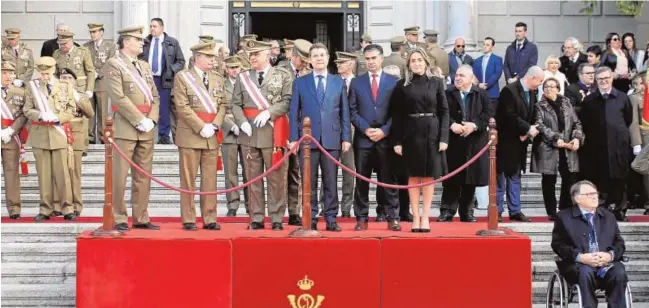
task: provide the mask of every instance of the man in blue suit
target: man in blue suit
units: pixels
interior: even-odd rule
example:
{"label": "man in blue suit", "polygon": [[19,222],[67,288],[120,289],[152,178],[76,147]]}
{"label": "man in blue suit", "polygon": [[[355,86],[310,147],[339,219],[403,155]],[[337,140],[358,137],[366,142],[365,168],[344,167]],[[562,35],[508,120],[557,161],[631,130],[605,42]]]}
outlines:
{"label": "man in blue suit", "polygon": [[[350,114],[346,86],[342,78],[327,72],[329,57],[328,49],[324,44],[316,43],[309,48],[309,60],[313,67],[313,72],[298,78],[294,82],[289,115],[290,129],[289,148],[301,137],[303,120],[307,117],[311,119],[312,135],[327,151],[333,157],[338,160],[342,151],[347,152],[351,147],[351,135]],[[325,198],[323,213],[326,223],[326,231],[342,231],[336,222],[338,210],[337,183],[337,165],[315,148],[311,153],[311,176],[312,190],[311,194],[312,220],[311,228],[317,230],[317,217],[319,210],[317,187],[318,170],[322,170],[322,184]]]}
{"label": "man in blue suit", "polygon": [[[502,74],[502,66],[503,62],[502,58],[492,53],[495,45],[495,40],[490,37],[485,37],[483,44],[483,49],[484,55],[476,59],[473,65],[473,72],[478,80],[478,87],[487,91],[488,92],[490,101],[494,104],[496,103],[498,99],[500,90],[499,87],[499,80]],[[494,111],[496,106],[494,105]]]}
{"label": "man in blue suit", "polygon": [[[350,93],[349,100],[351,115],[351,121],[355,128],[354,143],[354,154],[357,172],[366,177],[371,177],[372,172],[376,170],[378,181],[391,184],[395,182],[389,163],[392,157],[392,148],[386,138],[390,130],[392,120],[389,113],[389,100],[398,78],[382,72],[383,50],[380,45],[372,44],[365,47],[363,52],[368,68],[368,72],[353,79],[350,85]],[[362,231],[367,229],[369,206],[369,183],[357,179],[354,204],[354,210],[357,221],[355,230]],[[397,214],[399,206],[397,189],[384,189],[385,212],[387,217],[389,230],[401,231]]]}
{"label": "man in blue suit", "polygon": [[530,67],[537,65],[538,59],[538,50],[536,45],[527,39],[527,25],[522,22],[518,22],[515,26],[515,36],[516,38],[506,50],[503,70],[508,84],[520,79],[525,75]]}

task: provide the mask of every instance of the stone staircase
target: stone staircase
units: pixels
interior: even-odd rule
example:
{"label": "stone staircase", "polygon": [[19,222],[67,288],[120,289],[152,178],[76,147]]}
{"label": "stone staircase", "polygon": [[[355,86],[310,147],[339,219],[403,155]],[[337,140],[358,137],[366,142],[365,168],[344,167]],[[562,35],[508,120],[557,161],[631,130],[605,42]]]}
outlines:
{"label": "stone staircase", "polygon": [[[97,223],[50,223],[44,224],[22,223],[9,223],[1,225],[2,297],[0,304],[4,307],[75,307],[76,259],[76,236],[84,230],[97,228]],[[632,259],[626,266],[629,273],[635,302],[646,308],[649,303],[649,223],[621,223],[621,229],[627,245],[627,256]],[[547,280],[555,268],[550,243],[552,225],[548,223],[503,224],[529,235],[533,242],[533,290],[535,307],[544,302]],[[102,216],[104,177],[103,147],[92,145],[88,156],[84,158],[83,173],[83,194],[85,206],[82,216],[97,217]],[[177,149],[173,146],[157,146],[154,158],[153,174],[174,186],[179,186]],[[179,217],[179,195],[153,182],[149,210],[151,217],[172,217]],[[542,201],[540,175],[525,174],[523,180],[521,199],[525,213],[529,216],[546,216]],[[31,152],[28,151],[30,174],[22,178],[23,219],[27,222],[38,213],[38,182]],[[218,195],[219,215],[225,215],[225,195]],[[438,207],[441,185],[437,185],[434,206]],[[221,190],[224,186],[222,173],[219,173],[218,186]],[[486,210],[476,210],[476,216],[486,216]],[[631,210],[629,215],[639,215],[643,210]],[[375,208],[375,197],[371,195],[372,208]],[[126,201],[130,199],[130,188],[126,193]],[[439,211],[435,208],[430,215],[437,215]],[[7,216],[5,207],[1,215]],[[241,208],[238,215],[245,215]],[[502,266],[506,266],[506,256]]]}

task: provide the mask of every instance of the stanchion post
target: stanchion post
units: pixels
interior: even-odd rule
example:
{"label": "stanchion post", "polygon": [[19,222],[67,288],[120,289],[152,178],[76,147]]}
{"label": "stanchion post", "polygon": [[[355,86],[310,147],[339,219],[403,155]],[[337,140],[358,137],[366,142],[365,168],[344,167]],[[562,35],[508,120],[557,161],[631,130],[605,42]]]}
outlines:
{"label": "stanchion post", "polygon": [[121,235],[122,233],[114,229],[114,218],[112,200],[113,172],[113,143],[108,140],[114,138],[113,121],[112,117],[108,116],[106,120],[106,126],[104,130],[105,158],[105,204],[103,210],[103,226],[100,228],[93,231],[92,235],[97,236],[114,236]]}
{"label": "stanchion post", "polygon": [[492,236],[503,235],[506,233],[498,227],[498,219],[497,196],[496,197],[497,189],[497,179],[496,148],[498,141],[496,123],[492,117],[489,122],[489,139],[491,143],[489,147],[490,174],[489,189],[488,221],[488,225],[487,229],[478,231],[476,235],[485,236]]}
{"label": "stanchion post", "polygon": [[[316,230],[312,230],[311,227],[312,220],[311,215],[311,170],[311,138],[305,138],[302,147],[302,157],[303,161],[302,166],[302,178],[303,182],[302,185],[303,192],[302,196],[302,227],[290,233],[290,237],[317,237],[321,234]],[[311,121],[309,117],[306,117],[303,122],[303,136],[312,136],[311,125]]]}

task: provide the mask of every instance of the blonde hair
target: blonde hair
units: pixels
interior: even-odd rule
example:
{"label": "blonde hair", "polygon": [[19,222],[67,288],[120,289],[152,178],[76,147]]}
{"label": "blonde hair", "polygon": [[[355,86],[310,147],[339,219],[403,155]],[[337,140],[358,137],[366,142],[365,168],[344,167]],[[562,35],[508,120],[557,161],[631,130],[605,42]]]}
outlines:
{"label": "blonde hair", "polygon": [[561,67],[561,63],[558,57],[554,55],[551,55],[547,57],[544,64],[546,70],[548,69],[550,61],[551,62],[555,62],[559,64],[559,68]]}
{"label": "blonde hair", "polygon": [[431,67],[430,60],[428,56],[426,51],[421,47],[416,48],[412,49],[408,52],[406,59],[406,68],[404,82],[404,86],[408,86],[410,84],[414,74],[410,68],[409,64],[411,58],[415,53],[419,53],[425,61],[426,65],[425,75],[429,78],[433,77],[433,74],[429,68]]}

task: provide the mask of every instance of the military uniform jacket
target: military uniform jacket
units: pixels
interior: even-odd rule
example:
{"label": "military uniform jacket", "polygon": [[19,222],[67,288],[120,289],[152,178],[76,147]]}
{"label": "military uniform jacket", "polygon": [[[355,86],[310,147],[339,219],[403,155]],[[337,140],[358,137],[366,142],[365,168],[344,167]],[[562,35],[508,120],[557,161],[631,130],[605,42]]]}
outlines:
{"label": "military uniform jacket", "polygon": [[16,79],[19,79],[26,83],[32,79],[34,71],[34,64],[33,53],[31,49],[27,47],[24,43],[20,43],[18,47],[18,55],[16,55],[12,47],[8,44],[2,46],[2,61],[10,61],[14,63],[16,69],[15,71]]}
{"label": "military uniform jacket", "polygon": [[[201,92],[205,91],[209,96],[210,101],[206,101],[216,113],[214,118],[211,123],[215,125],[221,129],[221,125],[224,119],[227,101],[224,89],[224,81],[222,77],[212,72],[208,72],[208,87],[206,90],[201,77],[193,67],[191,70],[184,70],[176,74],[174,78],[174,100],[178,121],[175,142],[178,147],[198,149],[217,149],[218,145],[216,134],[212,137],[208,138],[201,137],[200,132],[206,123],[201,119],[197,113],[209,113],[200,98]],[[185,74],[189,74],[195,81],[189,84]]]}
{"label": "military uniform jacket", "polygon": [[[12,137],[12,142],[6,144],[2,144],[2,149],[11,149],[16,150],[20,148],[19,145],[13,137],[18,135],[23,127],[26,123],[27,119],[23,112],[23,107],[26,101],[25,94],[25,90],[20,87],[16,87],[9,84],[6,95],[2,91],[2,98],[6,104],[13,118],[13,124],[6,127],[10,127],[14,130],[14,134]],[[2,129],[6,128],[3,124]]]}
{"label": "military uniform jacket", "polygon": [[[59,81],[55,80],[51,87],[51,92],[48,94],[47,84],[36,79],[38,86],[37,93],[32,91],[32,84],[26,84],[26,102],[24,106],[24,112],[26,117],[33,122],[39,122],[40,114],[47,110],[41,110],[37,101],[36,95],[42,95],[44,102],[58,118],[60,124],[68,123],[73,117],[71,110],[75,109],[74,102],[74,97],[73,93],[63,91]],[[66,135],[62,133],[63,129],[61,125],[36,125],[32,124],[30,128],[28,144],[35,148],[48,150],[65,149],[68,147],[68,140]]]}
{"label": "military uniform jacket", "polygon": [[[147,133],[141,132],[135,128],[146,116],[157,123],[159,116],[159,106],[160,102],[159,95],[154,83],[150,66],[147,62],[140,60],[132,59],[120,52],[114,57],[109,59],[102,69],[107,91],[111,101],[112,107],[117,108],[117,112],[113,113],[115,138],[135,141],[140,140],[153,140],[155,129]],[[143,82],[150,92],[152,97],[148,103],[147,100],[148,93],[143,92],[138,86],[139,82]],[[146,114],[138,110],[138,105],[150,105],[150,111]],[[141,77],[132,61],[137,61],[141,71]]]}
{"label": "military uniform jacket", "polygon": [[400,74],[401,78],[403,78],[405,74],[406,68],[406,61],[401,55],[396,52],[392,52],[389,56],[385,57],[382,66],[384,68],[388,66],[393,65],[397,66],[400,70]]}
{"label": "military uniform jacket", "polygon": [[232,101],[234,119],[236,124],[240,127],[245,122],[249,122],[252,128],[252,136],[248,137],[245,133],[241,132],[238,138],[239,144],[252,146],[258,148],[272,148],[274,145],[274,131],[270,121],[265,126],[258,128],[244,116],[243,109],[248,108],[258,109],[251,95],[245,88],[243,84],[243,74],[249,74],[249,78],[253,86],[258,87],[262,95],[269,103],[269,110],[271,117],[271,121],[288,113],[292,94],[292,88],[293,74],[285,69],[278,67],[270,67],[261,85],[258,84],[258,76],[256,70],[248,70],[243,72],[237,77],[237,81],[234,87]]}
{"label": "military uniform jacket", "polygon": [[428,56],[432,66],[436,66],[440,68],[444,76],[448,76],[449,72],[449,57],[447,53],[441,48],[437,44],[433,44],[425,48],[428,54]]}
{"label": "military uniform jacket", "polygon": [[90,51],[91,57],[96,73],[96,77],[94,91],[99,92],[105,91],[105,88],[102,88],[99,80],[103,79],[102,69],[107,60],[115,56],[116,52],[116,45],[112,41],[103,40],[97,49],[94,41],[87,42],[82,46]]}
{"label": "military uniform jacket", "polygon": [[[218,75],[223,75],[221,71],[220,72],[220,68],[222,61],[217,57],[213,63],[212,72]],[[188,65],[187,69],[190,70],[191,70],[194,68],[194,64],[195,60],[194,61],[194,56],[191,56],[188,61]]]}
{"label": "military uniform jacket", "polygon": [[74,90],[73,86],[60,82],[61,89],[60,90],[65,93],[72,92],[73,99],[70,111],[73,117],[70,121],[71,130],[74,136],[73,150],[78,151],[87,151],[88,147],[85,141],[86,141],[88,130],[86,118],[92,118],[95,114],[91,104],[90,99],[85,93],[79,93],[79,101],[77,102],[74,97]]}
{"label": "military uniform jacket", "polygon": [[58,75],[62,69],[66,68],[71,69],[77,75],[76,87],[77,91],[82,92],[90,91],[94,93],[95,81],[95,69],[91,53],[86,47],[77,47],[75,46],[72,51],[67,54],[62,54],[60,49],[55,51],[52,57],[56,60],[56,71]]}
{"label": "military uniform jacket", "polygon": [[227,103],[226,107],[225,116],[222,125],[222,130],[224,137],[224,144],[237,144],[238,138],[235,134],[231,132],[231,128],[236,125],[234,121],[234,116],[232,113],[232,97],[234,89],[234,84],[229,78],[225,78],[225,92]]}
{"label": "military uniform jacket", "polygon": [[357,56],[356,63],[355,74],[358,76],[363,74],[367,72],[368,71],[367,66],[367,62],[361,49],[360,51],[356,52]]}

